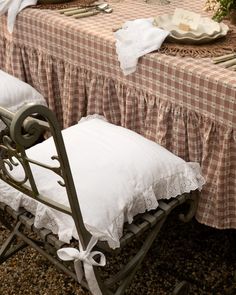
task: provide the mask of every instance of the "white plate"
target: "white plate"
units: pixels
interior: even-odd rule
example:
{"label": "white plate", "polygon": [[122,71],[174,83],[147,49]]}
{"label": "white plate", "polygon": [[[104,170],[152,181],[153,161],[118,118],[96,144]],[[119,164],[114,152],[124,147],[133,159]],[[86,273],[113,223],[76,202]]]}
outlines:
{"label": "white plate", "polygon": [[154,24],[158,26],[159,27],[171,32],[173,36],[190,36],[199,37],[203,35],[207,35],[210,36],[220,32],[221,28],[220,29],[220,24],[207,17],[202,18],[197,30],[185,31],[180,29],[174,24],[172,22],[173,15],[169,14],[166,14],[158,16],[154,19]]}
{"label": "white plate", "polygon": [[190,36],[175,36],[171,34],[168,36],[168,40],[172,42],[175,42],[187,44],[200,44],[209,43],[215,40],[223,37],[226,36],[229,29],[228,26],[222,23],[220,23],[221,30],[220,32],[210,36],[205,34],[206,35],[201,35],[200,37]]}
{"label": "white plate", "polygon": [[180,30],[177,26],[172,23],[172,15],[165,14],[159,16],[154,19],[154,25],[171,32],[169,36],[168,35],[168,40],[174,42],[189,44],[199,44],[208,43],[214,40],[222,37],[226,35],[229,29],[228,26],[223,23],[218,23],[214,21],[209,18],[202,18],[201,23],[196,31],[186,31]]}

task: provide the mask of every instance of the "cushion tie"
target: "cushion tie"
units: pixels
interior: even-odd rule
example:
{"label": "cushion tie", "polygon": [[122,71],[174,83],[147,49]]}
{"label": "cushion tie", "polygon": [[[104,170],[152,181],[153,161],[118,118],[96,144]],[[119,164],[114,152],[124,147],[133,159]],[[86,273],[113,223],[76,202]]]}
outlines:
{"label": "cushion tie", "polygon": [[[61,260],[66,261],[70,261],[74,260],[74,264],[75,270],[77,277],[79,283],[81,283],[83,276],[83,272],[82,268],[81,261],[83,262],[84,268],[85,277],[86,279],[90,290],[93,295],[102,295],[102,293],[97,282],[96,278],[94,273],[93,266],[105,266],[106,262],[106,260],[105,256],[102,252],[98,251],[91,251],[96,244],[98,240],[98,239],[93,236],[92,236],[90,240],[86,249],[81,251],[71,247],[59,249],[57,252],[57,254]],[[95,261],[93,257],[96,255],[100,255],[100,260],[99,262]]]}

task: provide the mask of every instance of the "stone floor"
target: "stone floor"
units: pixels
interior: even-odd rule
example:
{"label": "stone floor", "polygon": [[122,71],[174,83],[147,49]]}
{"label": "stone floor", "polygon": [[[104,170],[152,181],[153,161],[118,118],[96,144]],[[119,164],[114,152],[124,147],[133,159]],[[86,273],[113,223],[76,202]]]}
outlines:
{"label": "stone floor", "polygon": [[[162,295],[171,294],[176,283],[185,280],[191,284],[190,295],[236,295],[236,284],[234,280],[234,270],[236,270],[236,252],[235,239],[236,231],[230,230],[220,231],[200,224],[194,220],[187,224],[180,223],[177,217],[177,213],[175,213],[166,222],[159,237],[154,243],[145,260],[135,277],[127,293],[133,295]],[[84,295],[88,293],[80,288],[79,285],[59,271],[40,255],[32,249],[26,249],[0,266],[0,294],[3,295],[26,295],[30,294],[35,295]],[[0,226],[0,245],[8,232],[4,228]],[[132,244],[125,256],[129,256],[138,246],[139,242]],[[115,265],[122,264],[122,259],[115,258]],[[109,266],[107,272],[111,271],[112,266]]]}

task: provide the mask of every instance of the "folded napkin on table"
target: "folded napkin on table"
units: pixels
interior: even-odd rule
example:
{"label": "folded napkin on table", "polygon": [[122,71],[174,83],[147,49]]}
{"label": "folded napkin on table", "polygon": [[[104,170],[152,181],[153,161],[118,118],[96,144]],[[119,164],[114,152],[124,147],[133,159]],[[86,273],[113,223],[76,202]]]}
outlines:
{"label": "folded napkin on table", "polygon": [[16,17],[19,12],[27,6],[34,5],[37,3],[37,0],[0,0],[0,15],[2,15],[7,12],[8,13],[7,24],[8,31],[11,33],[13,32],[13,29]]}
{"label": "folded napkin on table", "polygon": [[164,40],[168,36],[169,32],[164,30],[160,29],[153,25],[154,18],[149,18],[147,19],[137,19],[133,21],[128,21],[123,24],[122,29],[118,30],[115,34],[116,42],[116,51],[118,55],[118,59],[120,62],[121,69],[123,70],[124,76],[135,72],[138,58],[148,53],[160,48]]}

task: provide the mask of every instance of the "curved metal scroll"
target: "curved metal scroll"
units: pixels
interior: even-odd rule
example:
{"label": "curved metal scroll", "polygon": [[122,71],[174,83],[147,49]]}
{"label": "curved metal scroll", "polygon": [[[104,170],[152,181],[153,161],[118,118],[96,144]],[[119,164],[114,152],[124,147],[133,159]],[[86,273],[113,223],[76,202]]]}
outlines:
{"label": "curved metal scroll", "polygon": [[[72,216],[73,218],[80,238],[81,246],[85,249],[88,243],[90,236],[84,225],[79,204],[65,147],[59,124],[54,113],[49,109],[43,105],[27,104],[17,111],[15,114],[1,107],[0,108],[0,119],[5,122],[5,121],[9,122],[9,126],[10,134],[3,136],[0,148],[4,153],[4,157],[0,157],[0,178],[22,192],[35,199],[49,206]],[[48,169],[59,175],[63,180],[58,182],[60,185],[65,186],[69,201],[70,208],[62,205],[51,200],[47,197],[43,196],[39,193],[31,170],[30,163],[38,165],[46,169]],[[57,160],[58,164],[57,166],[49,166],[39,162],[37,162],[27,157],[25,150],[36,143],[41,135],[41,133],[49,130],[53,138],[57,152],[57,155],[52,155],[52,160]],[[9,171],[13,170],[16,165],[21,165],[26,176],[20,181],[14,178]],[[41,120],[34,118],[36,114],[44,120]],[[26,184],[30,183],[30,187]]]}

